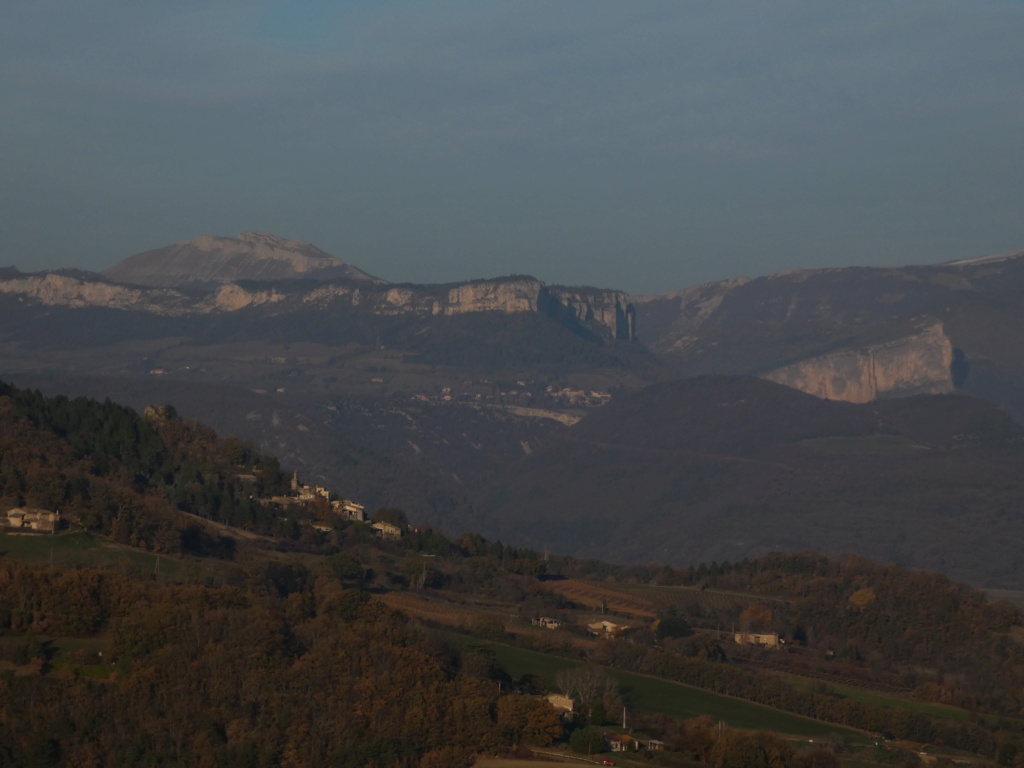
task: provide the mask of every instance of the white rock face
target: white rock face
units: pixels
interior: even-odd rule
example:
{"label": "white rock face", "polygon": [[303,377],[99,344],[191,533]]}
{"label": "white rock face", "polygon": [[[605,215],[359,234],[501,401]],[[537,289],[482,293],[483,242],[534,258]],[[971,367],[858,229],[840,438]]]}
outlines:
{"label": "white rock face", "polygon": [[807,359],[766,373],[761,377],[822,398],[864,404],[879,397],[907,394],[935,394],[952,392],[954,388],[950,369],[953,357],[953,345],[945,334],[942,324],[937,321],[917,333],[882,344],[863,348],[847,349]]}

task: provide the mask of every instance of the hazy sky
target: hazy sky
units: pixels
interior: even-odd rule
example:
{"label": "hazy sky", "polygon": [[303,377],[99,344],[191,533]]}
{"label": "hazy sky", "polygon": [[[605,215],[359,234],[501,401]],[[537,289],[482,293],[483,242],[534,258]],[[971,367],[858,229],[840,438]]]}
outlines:
{"label": "hazy sky", "polygon": [[525,272],[546,281],[656,292],[741,274],[756,275],[794,267],[942,261],[1024,248],[1024,6],[1022,0],[718,0],[321,2],[241,0],[4,0],[0,16],[0,264],[31,270],[69,265],[100,270],[133,253],[208,233],[230,235],[252,228],[309,241],[372,273],[393,281],[438,282]]}

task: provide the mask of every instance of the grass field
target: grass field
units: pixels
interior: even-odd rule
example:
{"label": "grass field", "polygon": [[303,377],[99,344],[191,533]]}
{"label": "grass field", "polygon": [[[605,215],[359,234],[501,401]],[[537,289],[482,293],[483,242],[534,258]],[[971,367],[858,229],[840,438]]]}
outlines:
{"label": "grass field", "polygon": [[[971,712],[959,708],[915,700],[864,688],[829,682],[827,687],[843,698],[878,706],[887,706],[925,714],[934,717],[963,722],[969,720]],[[783,677],[796,689],[810,691],[821,682],[794,674],[776,673]]]}
{"label": "grass field", "polygon": [[835,454],[888,453],[901,453],[914,452],[928,449],[927,447],[902,436],[878,434],[877,435],[843,436],[812,438],[800,441],[799,445],[819,452]]}
{"label": "grass field", "polygon": [[[684,719],[707,715],[732,727],[751,730],[765,729],[788,735],[813,738],[835,733],[852,745],[867,745],[870,739],[858,731],[801,717],[734,698],[647,676],[611,669],[607,673],[617,681],[629,708],[635,711],[665,714],[672,717]],[[528,673],[539,675],[551,684],[560,670],[574,666],[580,663],[545,654],[496,643],[483,643],[493,650],[499,662],[514,679]],[[461,642],[482,642],[462,636]]]}
{"label": "grass field", "polygon": [[36,535],[0,534],[0,556],[36,565],[52,565],[60,567],[100,567],[109,569],[130,568],[178,580],[193,580],[201,577],[220,565],[217,561],[158,555],[91,536],[87,533],[67,533],[54,536]]}
{"label": "grass field", "polygon": [[[102,661],[102,654],[109,658],[112,645],[110,637],[105,635],[81,638],[75,637],[55,637],[43,634],[32,637],[48,648],[51,655],[49,663],[53,671],[58,674],[63,671],[69,674],[79,675],[101,679],[108,679],[112,671],[111,665]],[[26,635],[0,636],[0,647],[6,655],[11,651],[26,642]]]}

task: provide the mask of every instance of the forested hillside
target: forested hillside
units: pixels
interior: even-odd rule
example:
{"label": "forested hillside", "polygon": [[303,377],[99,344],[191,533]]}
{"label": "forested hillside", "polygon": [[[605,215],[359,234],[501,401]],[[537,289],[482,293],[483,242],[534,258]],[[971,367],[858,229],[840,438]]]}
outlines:
{"label": "forested hillside", "polygon": [[259,532],[286,534],[276,510],[258,503],[258,497],[282,491],[288,484],[275,459],[261,455],[236,439],[223,439],[198,423],[180,421],[171,408],[153,409],[150,419],[108,400],[102,403],[83,398],[44,397],[36,391],[20,390],[0,382],[0,503],[59,511],[72,525],[156,552],[173,553],[183,549],[212,554],[232,543],[212,540],[206,530],[180,513],[186,513]]}

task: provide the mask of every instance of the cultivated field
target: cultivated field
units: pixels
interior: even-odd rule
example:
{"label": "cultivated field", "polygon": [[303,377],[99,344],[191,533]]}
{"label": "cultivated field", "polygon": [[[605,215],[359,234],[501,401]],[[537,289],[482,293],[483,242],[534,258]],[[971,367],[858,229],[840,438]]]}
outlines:
{"label": "cultivated field", "polygon": [[455,627],[467,626],[482,612],[471,610],[447,601],[428,598],[402,592],[388,592],[377,596],[380,600],[393,609],[400,611],[411,617]]}
{"label": "cultivated field", "polygon": [[[665,714],[675,718],[687,719],[707,715],[732,727],[751,730],[765,729],[788,735],[807,738],[819,738],[827,734],[839,734],[848,744],[867,744],[867,738],[858,731],[798,716],[738,699],[643,675],[610,669],[607,674],[618,682],[628,709],[633,711]],[[527,674],[539,675],[549,683],[553,682],[559,671],[580,664],[563,658],[496,643],[485,643],[493,650],[498,661],[514,679]]]}
{"label": "cultivated field", "polygon": [[590,582],[571,579],[567,580],[548,582],[549,588],[578,604],[599,609],[603,607],[612,612],[652,618],[656,615],[653,604],[643,596],[633,595],[617,587],[609,587],[597,582]]}

